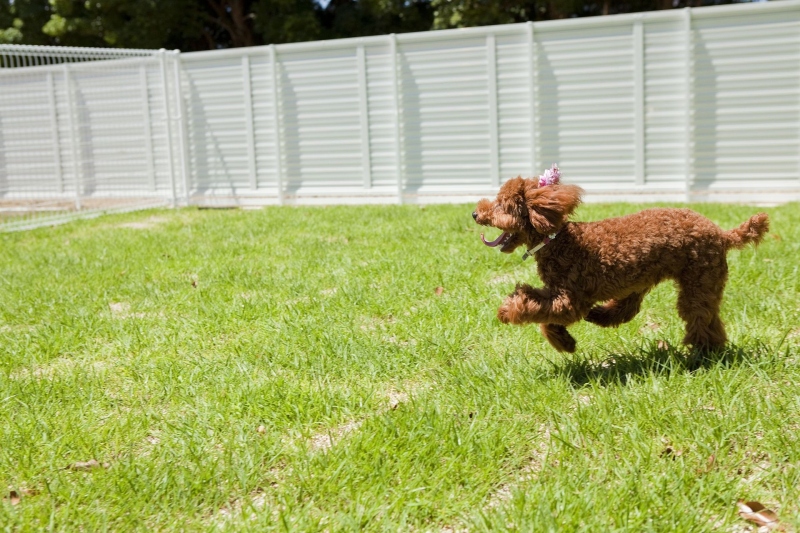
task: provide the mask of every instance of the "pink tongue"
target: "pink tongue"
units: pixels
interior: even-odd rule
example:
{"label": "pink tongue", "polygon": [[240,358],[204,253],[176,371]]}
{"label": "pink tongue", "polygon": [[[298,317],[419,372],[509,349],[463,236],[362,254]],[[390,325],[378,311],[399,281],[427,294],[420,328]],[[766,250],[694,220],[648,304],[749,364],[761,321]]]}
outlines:
{"label": "pink tongue", "polygon": [[488,242],[484,239],[484,234],[481,234],[481,238],[484,244],[490,247],[494,247],[498,246],[501,242],[502,240],[506,238],[508,234],[504,231],[501,235],[497,237],[494,241]]}

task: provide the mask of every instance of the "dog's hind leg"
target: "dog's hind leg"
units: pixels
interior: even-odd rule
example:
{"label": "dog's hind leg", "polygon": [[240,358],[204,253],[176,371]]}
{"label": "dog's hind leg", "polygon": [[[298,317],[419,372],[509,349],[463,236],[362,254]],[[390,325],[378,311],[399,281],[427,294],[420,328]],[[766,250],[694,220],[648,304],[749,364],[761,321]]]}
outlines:
{"label": "dog's hind leg", "polygon": [[633,319],[640,310],[642,302],[648,291],[644,291],[640,293],[633,293],[626,297],[621,299],[614,299],[610,300],[601,306],[596,306],[591,309],[585,319],[587,321],[602,327],[615,327],[628,322]]}
{"label": "dog's hind leg", "polygon": [[683,343],[691,346],[697,352],[703,352],[722,348],[726,343],[727,339],[724,327],[719,315],[724,289],[727,278],[727,264],[723,256],[721,266],[718,259],[711,265],[697,265],[683,272],[678,281],[680,288],[677,305],[680,317],[686,322],[686,333]]}
{"label": "dog's hind leg", "polygon": [[540,324],[540,329],[545,338],[555,349],[561,352],[567,352],[571,353],[575,352],[576,346],[576,340],[570,335],[565,326],[556,324]]}

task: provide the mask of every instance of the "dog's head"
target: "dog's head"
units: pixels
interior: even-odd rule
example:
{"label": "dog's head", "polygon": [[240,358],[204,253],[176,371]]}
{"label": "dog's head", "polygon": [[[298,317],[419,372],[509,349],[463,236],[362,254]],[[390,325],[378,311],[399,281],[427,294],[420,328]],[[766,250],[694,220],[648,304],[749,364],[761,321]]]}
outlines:
{"label": "dog's head", "polygon": [[582,189],[576,186],[556,184],[539,187],[539,181],[535,179],[525,179],[518,177],[507,181],[501,188],[495,200],[483,199],[477,205],[473,217],[478,224],[494,227],[502,231],[501,235],[492,242],[483,241],[490,246],[501,246],[501,252],[510,253],[520,246],[525,244],[529,250],[542,242],[546,236],[558,232],[581,201]]}

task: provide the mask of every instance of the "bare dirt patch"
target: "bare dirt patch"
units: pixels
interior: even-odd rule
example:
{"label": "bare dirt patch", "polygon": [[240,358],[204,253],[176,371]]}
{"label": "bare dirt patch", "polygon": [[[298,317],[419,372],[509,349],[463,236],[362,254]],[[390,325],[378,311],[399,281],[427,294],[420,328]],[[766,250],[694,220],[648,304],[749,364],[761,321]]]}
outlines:
{"label": "bare dirt patch", "polygon": [[108,306],[110,311],[112,315],[118,317],[122,317],[127,316],[130,310],[130,304],[125,302],[109,302]]}
{"label": "bare dirt patch", "polygon": [[93,371],[97,372],[105,370],[110,364],[105,361],[95,361],[88,363],[84,360],[77,360],[65,357],[60,357],[44,364],[31,367],[23,368],[16,370],[9,375],[10,379],[47,379],[51,380],[58,376],[71,372],[79,366],[85,371]]}
{"label": "bare dirt patch", "polygon": [[361,323],[359,326],[362,331],[368,332],[380,330],[382,331],[386,331],[389,325],[395,324],[396,320],[392,315],[389,315],[385,317],[371,316],[373,317],[361,317]]}
{"label": "bare dirt patch", "polygon": [[273,480],[253,490],[244,497],[233,497],[228,504],[210,517],[212,522],[221,527],[231,520],[242,517],[247,507],[252,511],[246,519],[252,520],[256,518],[256,513],[269,508],[273,519],[277,519],[280,513],[286,508],[271,499],[271,490],[279,486],[278,480],[282,479],[287,473],[287,465],[279,465],[270,469],[268,473]]}
{"label": "bare dirt patch", "polygon": [[143,220],[119,224],[115,227],[121,228],[125,228],[143,230],[155,228],[161,224],[165,223],[169,220],[162,216],[155,216],[155,215]]}
{"label": "bare dirt patch", "polygon": [[34,325],[11,325],[5,324],[0,326],[0,333],[30,332],[35,331],[38,327]]}
{"label": "bare dirt patch", "polygon": [[394,410],[398,408],[400,404],[404,403],[408,401],[409,397],[408,393],[400,391],[395,391],[393,390],[388,393],[388,404],[390,410]]}
{"label": "bare dirt patch", "polygon": [[493,277],[487,282],[491,285],[511,284],[515,282],[515,277],[510,274],[504,274]]}
{"label": "bare dirt patch", "polygon": [[309,440],[311,448],[317,451],[326,451],[348,434],[354,432],[362,425],[362,421],[351,421],[336,427],[332,428],[325,431],[314,434]]}
{"label": "bare dirt patch", "polygon": [[543,467],[546,459],[547,447],[550,441],[550,429],[542,423],[537,433],[539,437],[530,454],[527,460],[514,474],[514,479],[501,485],[488,497],[486,505],[487,510],[495,509],[511,499],[512,495],[514,489],[536,478],[536,477]]}
{"label": "bare dirt patch", "polygon": [[113,318],[122,319],[137,318],[139,319],[151,317],[158,318],[163,318],[163,311],[156,314],[152,313],[138,312],[132,313],[130,312],[131,308],[130,304],[126,302],[108,302],[109,310]]}
{"label": "bare dirt patch", "polygon": [[[309,440],[310,447],[314,450],[319,451],[326,451],[344,438],[349,434],[354,432],[360,428],[364,420],[352,420],[336,427],[327,429],[316,433],[311,436]],[[421,388],[418,384],[406,384],[405,386],[393,387],[380,395],[386,397],[386,409],[381,412],[395,410],[402,404],[408,401],[412,394]]]}
{"label": "bare dirt patch", "polygon": [[[221,527],[228,521],[242,516],[246,508],[253,510],[247,518],[251,520],[256,519],[256,513],[266,508],[269,502],[269,497],[267,492],[259,488],[254,491],[243,499],[236,499],[232,501],[225,507],[219,510],[214,521]],[[282,507],[274,507],[271,512],[273,519],[276,519]]]}

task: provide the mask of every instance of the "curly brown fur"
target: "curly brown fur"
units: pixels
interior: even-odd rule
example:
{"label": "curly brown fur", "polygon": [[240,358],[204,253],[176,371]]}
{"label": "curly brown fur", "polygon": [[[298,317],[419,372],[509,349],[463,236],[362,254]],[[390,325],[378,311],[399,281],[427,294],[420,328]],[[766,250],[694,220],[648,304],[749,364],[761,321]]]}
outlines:
{"label": "curly brown fur", "polygon": [[603,327],[615,327],[634,319],[649,289],[669,278],[678,284],[678,313],[687,325],[684,343],[699,351],[718,349],[726,344],[726,334],[719,313],[728,271],[726,256],[728,249],[759,243],[769,228],[768,215],[758,213],[735,229],[726,232],[706,218],[688,209],[666,208],[648,209],[631,215],[587,223],[569,222],[568,217],[580,203],[582,190],[574,185],[552,185],[540,188],[537,181],[518,177],[504,184],[495,200],[481,199],[473,215],[477,223],[502,229],[501,252],[510,253],[521,246],[531,249],[544,241],[547,235],[558,232],[556,237],[534,254],[544,287],[536,288],[521,283],[497,311],[502,323],[522,324],[538,323],[546,339],[559,351],[574,352],[576,343],[565,327],[583,319]]}

